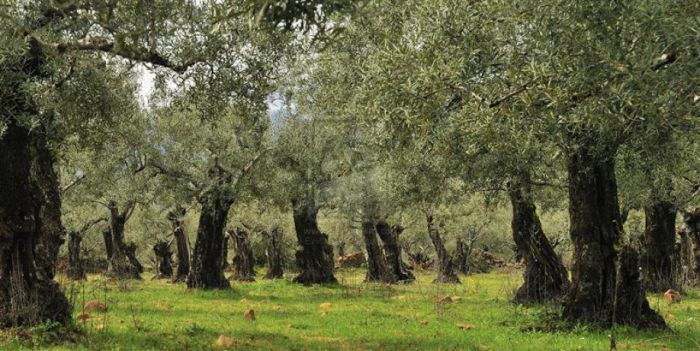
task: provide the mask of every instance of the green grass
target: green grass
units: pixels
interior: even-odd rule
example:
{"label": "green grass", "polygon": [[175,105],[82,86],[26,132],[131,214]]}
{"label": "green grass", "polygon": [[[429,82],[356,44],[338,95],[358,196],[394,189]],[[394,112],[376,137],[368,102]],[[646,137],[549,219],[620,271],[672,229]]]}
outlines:
{"label": "green grass", "polygon": [[[581,327],[565,332],[522,332],[523,327],[541,322],[546,314],[544,308],[527,308],[507,302],[519,282],[519,273],[496,273],[463,277],[461,286],[433,285],[429,274],[419,274],[418,282],[412,285],[386,286],[362,283],[363,270],[338,272],[340,285],[304,287],[291,283],[288,279],[273,281],[262,280],[252,283],[234,283],[232,290],[204,291],[187,290],[184,285],[150,280],[128,282],[128,289],[124,289],[124,283],[110,282],[94,275],[86,284],[63,284],[68,293],[73,292],[77,316],[84,301],[96,299],[108,302],[107,313],[93,313],[85,323],[76,322],[83,331],[77,343],[48,344],[43,337],[20,337],[9,331],[0,342],[0,350],[201,350],[218,349],[213,345],[221,333],[237,340],[232,349],[319,350],[607,350],[609,345],[608,332]],[[686,294],[681,304],[668,307],[660,296],[650,295],[650,302],[666,316],[672,313],[671,332],[651,332],[622,328],[618,330],[618,342],[623,350],[700,350],[700,291],[695,290]],[[462,301],[444,305],[436,304],[436,297],[459,296]],[[257,321],[244,321],[243,314],[248,307],[255,310]],[[51,326],[44,326],[29,335],[46,335]],[[461,330],[457,327],[458,323],[474,324],[476,329]],[[327,302],[333,306],[323,309],[319,305]]]}

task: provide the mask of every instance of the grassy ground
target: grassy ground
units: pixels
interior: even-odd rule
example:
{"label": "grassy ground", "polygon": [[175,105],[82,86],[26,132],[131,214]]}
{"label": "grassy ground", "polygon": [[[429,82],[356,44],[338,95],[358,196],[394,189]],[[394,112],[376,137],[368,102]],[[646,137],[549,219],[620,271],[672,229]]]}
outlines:
{"label": "grassy ground", "polygon": [[[202,350],[217,349],[215,342],[221,333],[234,339],[234,344],[226,349],[317,350],[510,350],[609,350],[608,332],[576,328],[567,332],[524,332],[523,327],[536,325],[546,318],[544,309],[515,306],[507,301],[519,282],[519,273],[493,273],[462,278],[462,284],[456,286],[431,284],[432,276],[420,274],[417,284],[391,287],[362,283],[363,270],[339,272],[340,285],[305,287],[293,284],[288,280],[264,281],[243,284],[235,283],[233,289],[222,291],[189,291],[181,284],[175,285],[162,281],[133,281],[126,283],[109,282],[96,275],[84,284],[63,284],[75,300],[77,317],[85,300],[98,299],[107,303],[109,309],[104,313],[90,313],[90,319],[77,323],[83,331],[75,343],[47,344],[45,336],[55,332],[51,326],[45,326],[26,335],[17,331],[7,333],[0,341],[0,350]],[[626,329],[618,329],[618,350],[700,350],[700,291],[695,290],[686,294],[681,304],[667,306],[660,296],[650,296],[650,301],[670,322],[671,330],[666,332],[649,332]],[[460,296],[458,303],[437,304],[435,299],[445,296]],[[244,310],[253,308],[258,319],[254,322],[243,320]],[[461,329],[456,326],[461,323],[473,325],[473,329]],[[320,307],[324,303],[330,303],[330,307]]]}

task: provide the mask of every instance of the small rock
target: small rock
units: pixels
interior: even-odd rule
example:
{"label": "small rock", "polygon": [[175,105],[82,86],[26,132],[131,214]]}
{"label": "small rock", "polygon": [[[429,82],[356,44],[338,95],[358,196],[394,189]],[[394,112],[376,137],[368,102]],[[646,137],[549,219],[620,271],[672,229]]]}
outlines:
{"label": "small rock", "polygon": [[469,329],[475,329],[476,327],[475,325],[469,324],[463,324],[461,323],[456,325],[460,329],[466,330]]}
{"label": "small rock", "polygon": [[453,300],[450,296],[446,296],[442,298],[436,303],[441,304],[445,304],[452,303],[453,301]]}
{"label": "small rock", "polygon": [[669,305],[676,303],[680,303],[681,301],[681,295],[679,292],[672,289],[668,289],[664,294],[664,298]]}
{"label": "small rock", "polygon": [[217,340],[215,344],[215,346],[220,347],[218,348],[230,347],[234,345],[235,343],[235,339],[231,337],[223,335],[220,335]]}
{"label": "small rock", "polygon": [[322,303],[318,306],[320,306],[320,308],[331,308],[332,306],[332,304],[328,302],[324,302],[326,303]]}
{"label": "small rock", "polygon": [[245,311],[244,315],[244,319],[247,320],[252,321],[256,320],[255,313],[253,309],[249,309]]}
{"label": "small rock", "polygon": [[84,306],[85,310],[94,311],[98,311],[103,312],[107,310],[107,308],[106,304],[98,300],[91,300],[84,304]]}

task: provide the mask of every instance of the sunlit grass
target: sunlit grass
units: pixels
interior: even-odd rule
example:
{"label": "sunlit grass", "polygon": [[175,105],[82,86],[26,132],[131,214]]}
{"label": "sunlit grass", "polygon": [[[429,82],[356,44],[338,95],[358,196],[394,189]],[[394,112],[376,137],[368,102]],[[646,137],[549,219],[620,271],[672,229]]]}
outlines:
{"label": "sunlit grass", "polygon": [[[197,291],[163,281],[132,281],[125,284],[107,281],[94,275],[85,283],[62,284],[75,301],[75,315],[81,314],[83,302],[95,299],[107,302],[107,313],[89,312],[91,318],[77,324],[85,331],[79,344],[66,343],[55,345],[21,343],[10,337],[0,349],[101,350],[201,350],[216,349],[215,342],[220,334],[235,338],[235,344],[227,349],[322,350],[331,349],[354,350],[607,350],[609,346],[608,332],[579,327],[571,331],[552,332],[523,332],[523,327],[541,322],[547,309],[516,306],[507,302],[519,282],[519,273],[496,273],[463,277],[461,285],[433,285],[431,274],[419,274],[417,284],[390,286],[362,283],[364,270],[338,272],[340,285],[303,287],[286,280],[269,281],[261,279],[253,283],[234,283],[232,289],[221,291]],[[618,342],[623,350],[698,350],[700,339],[700,291],[686,293],[682,304],[667,306],[660,296],[650,296],[650,301],[669,321],[671,332],[650,332],[627,329],[618,330]],[[437,299],[446,296],[457,296],[461,298],[457,303],[437,304]],[[254,322],[244,320],[243,312],[250,307],[254,310],[257,318]],[[475,325],[474,329],[461,329],[456,326],[460,323]],[[331,303],[330,307],[322,308],[321,303]]]}

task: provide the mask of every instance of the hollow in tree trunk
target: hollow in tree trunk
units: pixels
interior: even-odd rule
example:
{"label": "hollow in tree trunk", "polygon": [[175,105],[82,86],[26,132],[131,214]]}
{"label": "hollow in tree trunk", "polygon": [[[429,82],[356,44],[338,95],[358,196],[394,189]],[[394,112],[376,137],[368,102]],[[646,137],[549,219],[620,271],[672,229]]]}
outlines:
{"label": "hollow in tree trunk", "polygon": [[384,254],[386,259],[389,270],[396,278],[398,282],[409,283],[415,281],[415,277],[412,272],[408,269],[406,264],[403,262],[402,257],[401,247],[399,243],[399,235],[403,232],[404,228],[398,225],[391,226],[384,220],[378,220],[375,227],[378,235],[382,241]]}
{"label": "hollow in tree trunk", "polygon": [[561,260],[557,255],[544,233],[531,196],[531,186],[529,174],[523,172],[512,179],[508,191],[512,207],[512,233],[516,248],[517,254],[525,260],[525,270],[523,274],[524,283],[517,291],[514,298],[515,303],[540,303],[553,300],[565,295],[569,288],[568,274]]}
{"label": "hollow in tree trunk", "polygon": [[299,246],[300,246],[295,255],[297,265],[300,270],[300,274],[294,278],[294,282],[301,283],[307,285],[321,283],[336,283],[337,281],[333,273],[334,268],[333,257],[333,249],[328,243],[327,236],[319,230],[317,220],[318,210],[314,204],[302,204],[297,201],[292,201],[294,225]]}
{"label": "hollow in tree trunk", "polygon": [[239,281],[248,281],[250,282],[255,281],[254,260],[253,252],[248,233],[243,228],[238,228],[228,231],[229,237],[234,241],[235,254],[233,258],[233,266],[234,272],[232,279]]}
{"label": "hollow in tree trunk", "polygon": [[663,292],[669,289],[681,290],[679,278],[679,253],[676,246],[676,236],[675,225],[677,213],[674,205],[667,201],[656,201],[644,207],[645,219],[645,226],[642,249],[641,261],[643,286],[648,291]]}
{"label": "hollow in tree trunk", "polygon": [[377,236],[375,221],[371,218],[364,218],[362,225],[362,233],[367,253],[367,272],[365,282],[375,282],[394,283],[397,281],[397,277],[388,269],[386,259],[379,247]]}
{"label": "hollow in tree trunk", "polygon": [[227,221],[228,212],[233,202],[227,195],[215,188],[206,192],[200,199],[202,206],[194,251],[192,257],[191,268],[187,280],[187,287],[192,288],[215,289],[229,288],[230,284],[224,275],[224,270],[226,263],[226,255],[227,251],[224,231]]}
{"label": "hollow in tree trunk", "polygon": [[[617,252],[616,247],[619,243],[622,229],[615,174],[614,159],[614,150],[602,155],[595,152],[592,146],[597,138],[583,140],[583,144],[569,154],[567,162],[569,199],[570,233],[574,249],[571,287],[563,311],[564,317],[571,322],[597,325],[608,327],[612,325],[614,321],[641,327],[664,327],[665,325],[657,313],[650,309],[627,315],[613,314],[614,309],[618,312],[629,311],[634,307],[624,305],[639,298],[641,284],[635,281],[632,273],[626,277],[625,286],[616,293],[617,271],[616,272]],[[614,307],[617,295],[617,308]]]}
{"label": "hollow in tree trunk", "polygon": [[126,222],[130,216],[134,208],[135,204],[131,202],[125,206],[124,212],[119,212],[116,201],[111,200],[108,205],[110,216],[110,229],[112,236],[113,250],[112,255],[109,261],[108,275],[117,279],[141,279],[140,274],[143,268],[138,265],[134,264],[129,256],[133,253],[130,248],[124,241],[124,230]]}
{"label": "hollow in tree trunk", "polygon": [[155,244],[153,248],[157,260],[158,270],[158,274],[152,279],[159,279],[172,278],[173,273],[172,264],[172,253],[169,247],[169,243],[165,241],[161,240]]}
{"label": "hollow in tree trunk", "polygon": [[[454,265],[452,257],[446,249],[444,245],[444,242],[439,233],[438,229],[435,227],[433,219],[433,211],[429,208],[426,212],[426,217],[428,233],[437,255],[438,261],[438,275],[434,282],[435,283],[450,283],[459,284],[460,281],[454,270]],[[441,228],[445,226],[441,224]]]}
{"label": "hollow in tree trunk", "polygon": [[[6,119],[6,128],[0,139],[0,203],[0,327],[33,325],[49,319],[66,325],[71,319],[71,307],[57,283],[53,281],[48,271],[52,271],[52,267],[46,270],[41,268],[43,260],[36,258],[42,253],[37,250],[37,243],[45,239],[40,215],[46,200],[43,196],[35,196],[35,186],[31,177],[32,157],[31,150],[32,140],[28,130],[11,117]],[[5,102],[17,104],[18,109],[27,113],[36,114],[28,99],[22,99],[20,84],[5,86],[2,90],[18,93],[17,100]],[[32,65],[31,59],[24,65]]]}
{"label": "hollow in tree trunk", "polygon": [[174,210],[169,212],[167,216],[171,223],[173,228],[173,233],[177,247],[177,269],[172,282],[183,282],[186,280],[190,270],[190,247],[188,238],[185,231],[184,218],[186,212],[184,208],[178,205]]}
{"label": "hollow in tree trunk", "polygon": [[283,278],[283,273],[282,234],[281,230],[278,226],[274,226],[270,232],[263,231],[263,236],[266,241],[266,256],[268,269],[264,279],[272,279]]}

